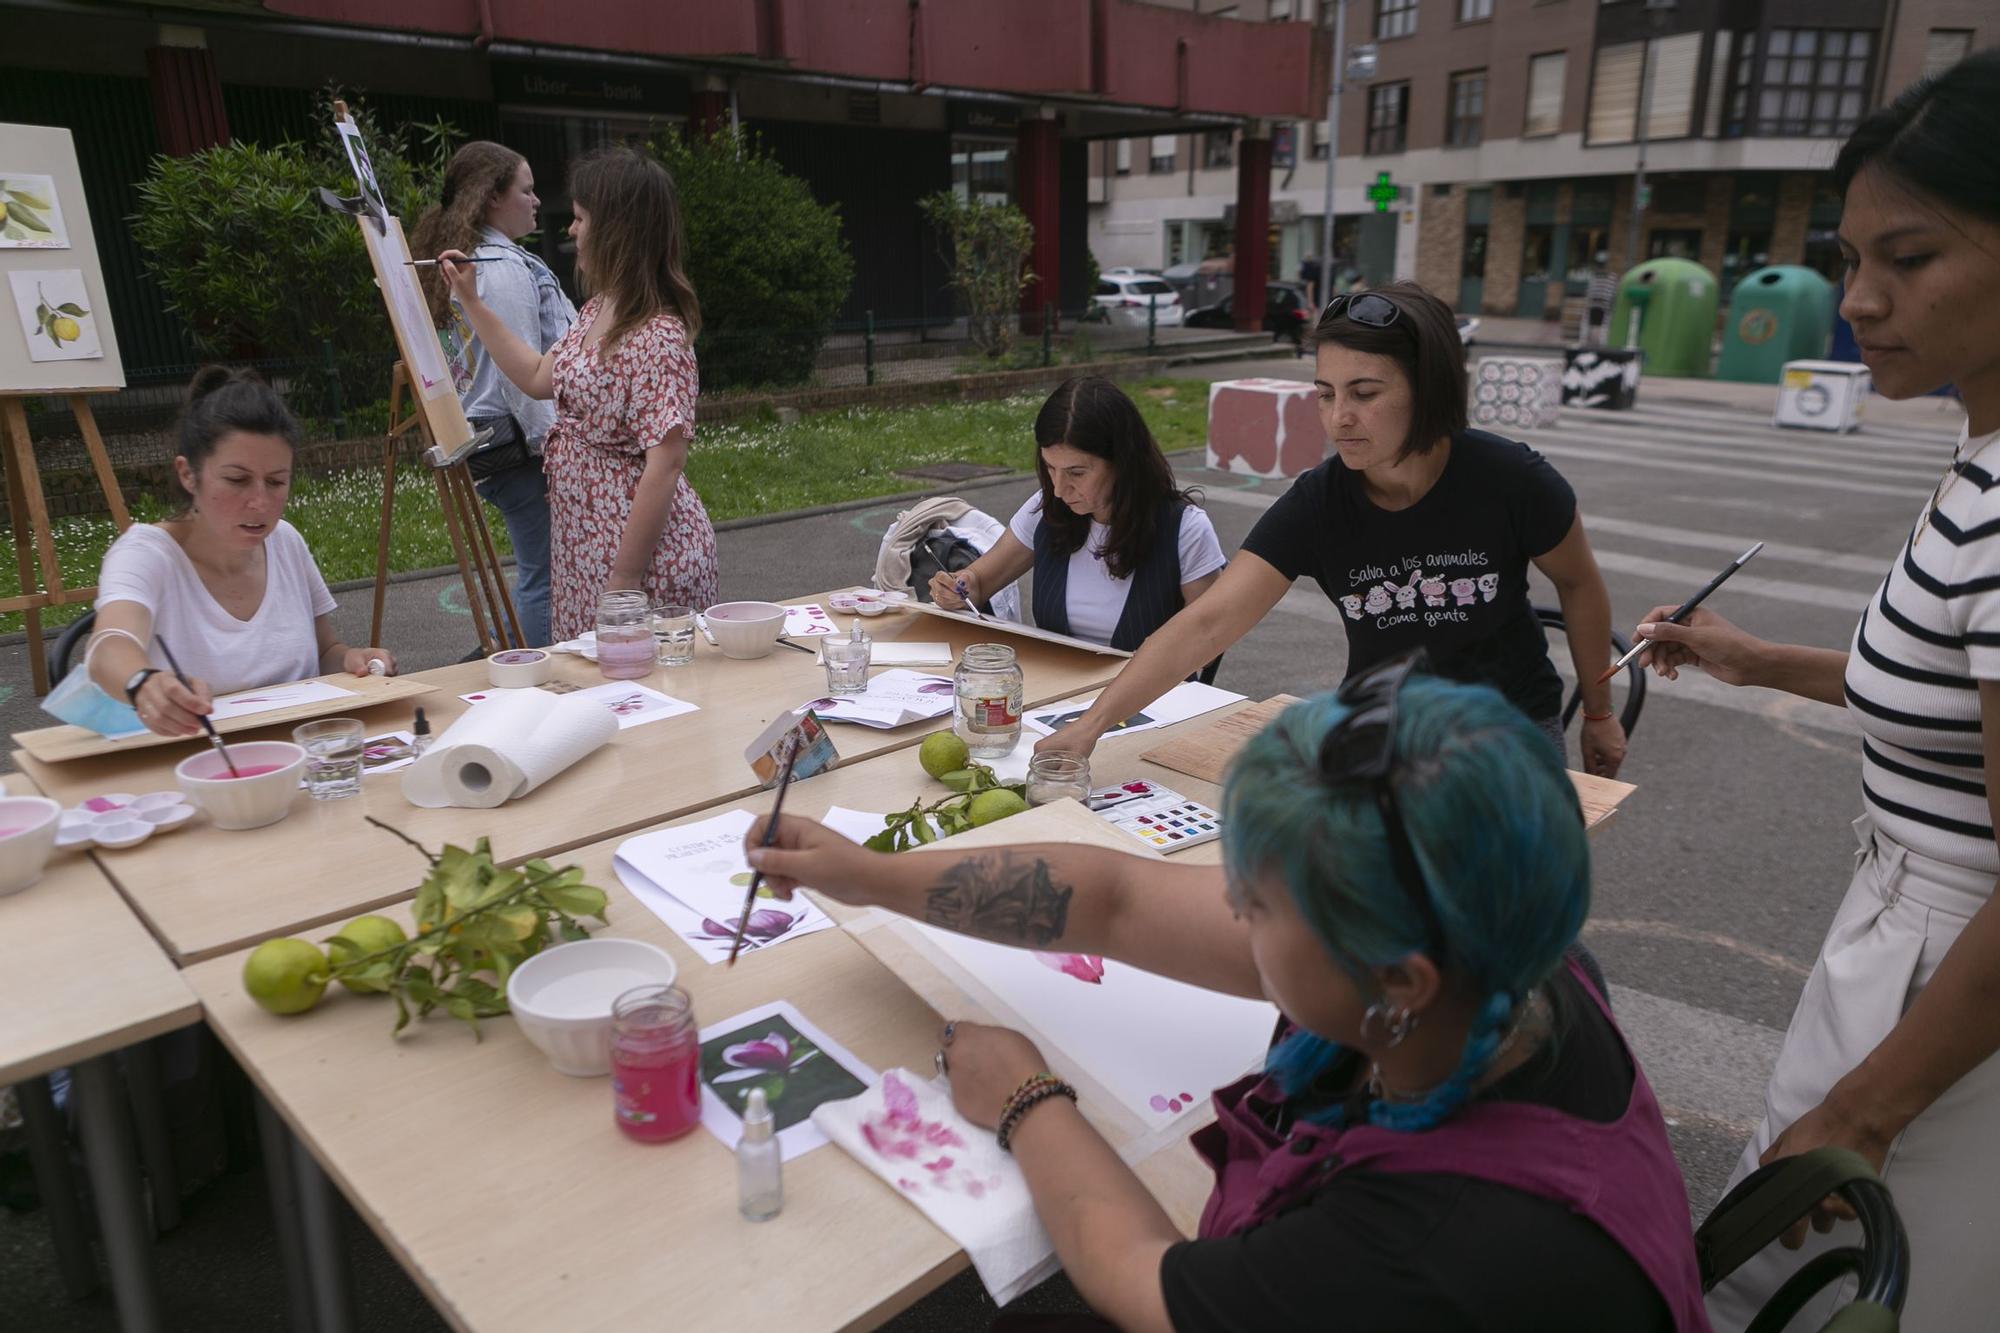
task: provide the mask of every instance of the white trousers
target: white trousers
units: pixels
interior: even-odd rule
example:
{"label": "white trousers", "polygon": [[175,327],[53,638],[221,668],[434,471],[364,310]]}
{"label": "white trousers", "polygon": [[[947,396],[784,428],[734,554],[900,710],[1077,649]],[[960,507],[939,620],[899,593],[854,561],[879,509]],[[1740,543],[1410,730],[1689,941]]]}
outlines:
{"label": "white trousers", "polygon": [[[1993,876],[1919,855],[1884,835],[1865,814],[1853,824],[1860,842],[1855,874],[1805,986],[1767,1089],[1766,1114],[1731,1178],[1731,1185],[1749,1173],[1778,1134],[1820,1103],[1833,1085],[1861,1062],[1901,1019],[1973,914],[1993,895]],[[1981,1063],[1910,1124],[1889,1148],[1883,1173],[1910,1238],[1912,1276],[1901,1327],[1907,1333],[1954,1333],[2000,1329],[2000,1054]],[[1804,1249],[1790,1252],[1774,1242],[1707,1297],[1716,1333],[1741,1331],[1779,1286],[1807,1259],[1830,1248],[1862,1243],[1858,1223],[1842,1222],[1828,1235],[1810,1234]],[[1855,1288],[1850,1278],[1811,1303],[1788,1328],[1817,1330]]]}

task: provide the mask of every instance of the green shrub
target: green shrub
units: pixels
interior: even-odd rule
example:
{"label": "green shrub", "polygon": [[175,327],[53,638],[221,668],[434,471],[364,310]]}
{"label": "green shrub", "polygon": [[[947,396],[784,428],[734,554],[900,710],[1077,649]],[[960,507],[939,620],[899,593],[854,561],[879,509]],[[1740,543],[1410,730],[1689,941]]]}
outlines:
{"label": "green shrub", "polygon": [[673,132],[656,137],[649,149],[671,171],[678,187],[687,243],[686,267],[700,302],[703,327],[697,346],[703,390],[800,383],[810,378],[816,358],[851,287],[855,266],[842,234],[839,208],[816,201],[804,181],[787,173],[753,136],[730,130],[706,140]]}
{"label": "green shrub", "polygon": [[[139,188],[140,206],[131,223],[148,268],[206,357],[228,360],[277,359],[303,363],[290,388],[293,406],[309,416],[332,412],[335,374],[344,403],[368,402],[382,396],[398,352],[355,219],[328,211],[316,199],[318,186],[351,195],[357,187],[332,125],[329,93],[322,98],[321,135],[309,144],[289,140],[271,148],[236,142],[180,158],[159,156]],[[387,205],[410,223],[435,200],[455,134],[445,123],[384,132],[352,101],[349,110],[361,125]],[[334,370],[327,369],[324,343],[332,344]]]}
{"label": "green shrub", "polygon": [[945,257],[952,271],[951,283],[966,307],[969,339],[989,357],[1002,360],[1012,353],[1018,331],[1017,313],[1021,294],[1033,276],[1025,266],[1033,240],[1033,226],[1023,212],[1015,206],[962,198],[951,190],[943,190],[918,201],[925,219],[945,235]]}

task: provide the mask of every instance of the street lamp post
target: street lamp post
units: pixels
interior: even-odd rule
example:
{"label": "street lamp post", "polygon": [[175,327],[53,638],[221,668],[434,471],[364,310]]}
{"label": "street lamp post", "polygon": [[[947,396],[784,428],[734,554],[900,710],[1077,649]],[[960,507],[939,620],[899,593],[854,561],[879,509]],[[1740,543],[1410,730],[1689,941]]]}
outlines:
{"label": "street lamp post", "polygon": [[[1645,175],[1652,88],[1649,76],[1654,42],[1649,38],[1642,42],[1641,63],[1641,78],[1636,141],[1637,149],[1631,213],[1624,270],[1628,272],[1635,266],[1642,217],[1646,203]],[[1668,16],[1676,7],[1677,0],[1646,0],[1645,7],[1654,36],[1663,30]]]}
{"label": "street lamp post", "polygon": [[1330,299],[1333,288],[1333,251],[1335,228],[1335,172],[1338,148],[1339,109],[1343,83],[1345,12],[1348,0],[1330,0],[1335,9],[1335,30],[1327,105],[1327,137],[1325,171],[1324,212],[1317,298],[1322,306]]}

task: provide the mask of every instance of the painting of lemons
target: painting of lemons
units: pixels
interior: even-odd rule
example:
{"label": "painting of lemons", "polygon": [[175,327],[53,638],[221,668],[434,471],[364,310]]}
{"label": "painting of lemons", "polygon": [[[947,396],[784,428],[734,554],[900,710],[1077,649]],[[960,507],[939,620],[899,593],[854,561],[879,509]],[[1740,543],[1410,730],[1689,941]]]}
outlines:
{"label": "painting of lemons", "polygon": [[93,359],[103,357],[94,310],[97,302],[87,293],[82,272],[76,269],[55,270],[19,270],[8,274],[30,359],[37,362]]}

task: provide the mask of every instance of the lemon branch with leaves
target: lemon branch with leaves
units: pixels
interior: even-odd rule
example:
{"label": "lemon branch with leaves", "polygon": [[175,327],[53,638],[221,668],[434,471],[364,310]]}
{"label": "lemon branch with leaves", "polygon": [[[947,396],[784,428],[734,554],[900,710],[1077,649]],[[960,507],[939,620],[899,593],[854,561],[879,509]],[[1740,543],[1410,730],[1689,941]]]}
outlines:
{"label": "lemon branch with leaves", "polygon": [[431,870],[417,891],[414,906],[417,934],[384,947],[367,949],[368,942],[337,934],[327,944],[336,959],[330,974],[352,990],[389,993],[397,1004],[397,1035],[413,1021],[440,1007],[478,1032],[478,1019],[508,1013],[505,984],[513,969],[552,942],[584,939],[589,932],[578,918],[606,919],[607,894],[583,883],[582,867],[555,868],[542,858],[504,869],[493,861],[488,840],[482,837],[471,851],[448,844],[437,854],[390,825],[370,817],[367,821],[407,842],[430,862]]}

